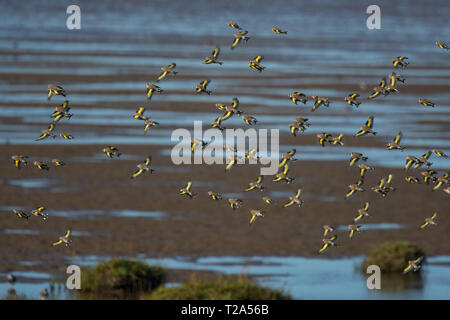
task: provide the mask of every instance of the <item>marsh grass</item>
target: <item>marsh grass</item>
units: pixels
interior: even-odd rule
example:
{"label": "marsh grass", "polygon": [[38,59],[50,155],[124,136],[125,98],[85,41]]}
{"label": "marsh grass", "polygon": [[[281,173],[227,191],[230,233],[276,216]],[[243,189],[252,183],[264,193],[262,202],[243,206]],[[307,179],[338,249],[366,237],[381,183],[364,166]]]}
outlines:
{"label": "marsh grass", "polygon": [[121,259],[114,259],[110,261],[100,263],[92,269],[85,269],[82,271],[81,284],[81,289],[79,293],[85,298],[120,298],[133,297],[142,292],[150,292],[165,282],[167,275],[166,270],[160,267],[155,266],[151,266],[144,262]]}
{"label": "marsh grass", "polygon": [[144,299],[157,300],[285,300],[292,299],[291,295],[286,294],[281,290],[272,289],[258,285],[257,283],[251,280],[245,275],[232,278],[228,277],[222,277],[216,280],[198,280],[193,277],[180,286],[167,288],[160,287],[154,291],[149,295],[143,297]]}

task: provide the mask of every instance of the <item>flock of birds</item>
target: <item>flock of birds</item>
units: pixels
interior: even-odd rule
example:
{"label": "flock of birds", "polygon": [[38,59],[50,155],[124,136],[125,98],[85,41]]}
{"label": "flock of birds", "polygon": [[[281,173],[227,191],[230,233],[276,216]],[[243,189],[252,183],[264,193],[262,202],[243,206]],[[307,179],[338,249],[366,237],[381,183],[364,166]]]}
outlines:
{"label": "flock of birds", "polygon": [[[449,172],[438,175],[438,172],[431,169],[432,163],[428,161],[431,155],[447,158],[444,152],[434,149],[420,156],[406,156],[405,169],[414,168],[425,166],[426,170],[421,172],[425,185],[433,184],[432,191],[442,188],[445,193],[450,194]],[[230,105],[216,103],[217,109],[222,112],[210,126],[224,131],[223,123],[235,115],[242,118],[247,125],[255,125],[258,119],[239,110],[239,100],[235,97]],[[371,99],[399,92],[397,88],[398,82],[405,83],[405,78],[399,74],[393,72],[388,76],[389,82],[384,77],[367,98]],[[70,112],[69,101],[65,100],[61,106],[56,106],[51,116],[53,121],[41,134],[36,140],[40,141],[49,137],[56,138],[55,125],[63,118],[69,119],[73,116]],[[283,182],[290,184],[295,178],[288,175],[290,163],[296,160],[294,156],[297,149],[293,149],[281,155],[281,159],[279,163],[279,171],[272,180],[276,182]],[[363,187],[366,173],[375,169],[363,163],[359,163],[360,174],[356,183],[348,185],[347,199],[356,193],[366,191]],[[357,223],[369,215],[370,202],[366,202],[363,208],[359,209],[353,223],[348,225],[349,238],[360,232],[361,225]],[[370,189],[384,197],[396,189],[392,184],[394,175],[390,174],[381,179],[377,185]],[[323,253],[328,247],[336,247],[337,234],[333,234],[335,228],[330,225],[323,225],[323,244],[318,253]],[[344,146],[343,134],[333,135],[325,131],[317,135],[318,143],[323,147],[327,144]],[[228,21],[227,25],[239,32],[234,33],[234,39],[230,49],[235,49],[242,41],[246,42],[250,39],[245,31],[233,21]],[[140,107],[133,115],[136,120],[143,121],[145,135],[152,127],[156,127],[160,124],[146,116],[144,107]],[[300,132],[305,132],[311,125],[307,118],[296,118],[294,123],[289,124],[290,133],[295,136]],[[45,207],[41,206],[33,210],[28,214],[21,210],[12,210],[21,219],[28,219],[31,215],[45,219],[49,217],[45,211]],[[370,116],[353,136],[358,137],[369,134],[376,135],[374,128],[374,117]],[[150,167],[152,158],[148,156],[143,163],[137,164],[137,168],[130,178],[135,179],[145,172],[153,173],[155,170]],[[283,207],[297,206],[301,207],[304,202],[301,198],[302,189],[298,188],[295,194],[289,198]],[[159,82],[169,75],[176,75],[176,63],[172,63],[166,66],[161,67],[161,72],[155,81]],[[60,85],[48,84],[48,101],[53,96],[61,96],[66,97],[66,91]],[[331,102],[328,98],[314,95],[310,97],[314,102],[311,112],[315,111],[321,106],[329,107]],[[260,54],[247,62],[250,68],[261,73],[265,68],[261,64],[264,57]],[[301,103],[306,104],[310,98],[305,94],[297,91],[289,94],[289,99],[295,104]],[[403,132],[399,132],[390,143],[386,145],[386,150],[405,150],[400,144]],[[219,60],[220,48],[216,47],[211,54],[204,59],[204,64],[224,64]],[[408,57],[400,56],[392,59],[393,67],[397,69],[405,69],[409,66]],[[234,152],[226,166],[226,170],[230,170],[242,157],[236,154],[236,148],[225,145],[224,149]],[[245,192],[257,190],[264,191],[263,176],[259,176],[255,181],[250,182]],[[146,95],[149,101],[154,94],[164,92],[157,84],[146,83]],[[366,162],[369,158],[358,152],[351,152],[349,166],[353,166],[359,162]],[[343,99],[349,105],[358,108],[362,102],[358,100],[360,94],[353,92]],[[116,146],[107,146],[102,150],[108,158],[120,157],[121,153]],[[28,163],[26,155],[12,155],[12,159],[15,167],[19,169]],[[69,229],[51,245],[56,246],[61,244],[68,246],[71,242]],[[188,181],[186,186],[179,190],[179,195],[185,195],[191,199],[197,195],[192,192],[192,182]],[[254,223],[257,218],[264,217],[264,210],[253,208],[250,212],[250,226]],[[211,80],[205,80],[195,87],[195,92],[199,94],[204,93],[211,94],[207,87]],[[404,272],[417,271],[420,267],[421,257],[410,261]],[[243,200],[234,197],[227,200],[230,207],[234,210],[241,208]],[[191,139],[191,152],[198,148],[203,148],[209,143],[196,139]],[[426,218],[420,229],[436,224],[437,212],[430,217]],[[32,164],[41,170],[50,170],[49,164],[35,160]],[[208,195],[213,201],[219,201],[223,198],[219,193],[209,190]],[[256,148],[245,153],[245,158],[259,159]],[[428,99],[419,98],[418,103],[428,107],[435,107],[434,103]],[[406,176],[405,180],[409,183],[422,183],[420,178],[413,176]],[[73,135],[62,131],[59,136],[64,139],[74,139]],[[55,166],[65,166],[64,162],[59,159],[54,159],[50,162]],[[434,43],[444,50],[450,49],[445,43],[438,41]],[[265,196],[261,199],[268,205],[273,205],[273,200],[269,197]],[[287,31],[274,27],[273,32],[286,35]]]}

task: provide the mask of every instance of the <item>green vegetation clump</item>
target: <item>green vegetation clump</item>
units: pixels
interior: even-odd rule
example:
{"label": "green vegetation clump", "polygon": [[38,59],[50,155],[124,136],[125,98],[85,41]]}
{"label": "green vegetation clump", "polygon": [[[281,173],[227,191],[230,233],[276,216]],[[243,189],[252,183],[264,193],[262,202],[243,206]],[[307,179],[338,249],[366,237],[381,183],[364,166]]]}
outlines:
{"label": "green vegetation clump", "polygon": [[421,256],[425,257],[423,250],[411,242],[405,241],[398,241],[394,242],[385,242],[377,247],[371,249],[362,264],[362,269],[364,273],[369,265],[379,265],[381,272],[392,273],[401,273],[408,265],[408,260],[413,260]]}
{"label": "green vegetation clump", "polygon": [[244,277],[240,277],[237,279],[220,279],[213,281],[205,281],[189,280],[181,286],[168,288],[161,287],[152,292],[149,296],[144,299],[159,300],[283,300],[292,299],[289,295],[285,294],[280,290],[275,290],[260,286],[254,282]]}
{"label": "green vegetation clump", "polygon": [[81,293],[90,293],[100,295],[104,295],[113,294],[118,292],[124,294],[132,294],[140,292],[148,292],[160,286],[166,280],[166,272],[163,268],[155,266],[150,266],[145,262],[120,259],[114,259],[110,261],[98,264],[95,268],[83,270],[81,278]]}

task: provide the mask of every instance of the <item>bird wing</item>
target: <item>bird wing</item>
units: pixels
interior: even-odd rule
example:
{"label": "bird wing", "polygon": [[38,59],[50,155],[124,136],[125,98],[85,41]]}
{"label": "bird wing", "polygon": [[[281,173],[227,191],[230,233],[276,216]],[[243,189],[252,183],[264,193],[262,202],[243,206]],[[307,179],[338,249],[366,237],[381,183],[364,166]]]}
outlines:
{"label": "bird wing", "polygon": [[250,225],[255,221],[256,217],[256,215],[252,215],[252,216],[249,223]]}
{"label": "bird wing", "polygon": [[295,136],[297,131],[299,130],[296,126],[290,125],[290,130],[292,135],[293,134]]}
{"label": "bird wing", "polygon": [[261,61],[263,60],[264,56],[259,55],[257,56],[253,59],[256,63],[262,62]]}
{"label": "bird wing", "polygon": [[383,88],[386,86],[386,80],[387,79],[383,78],[380,83],[379,86]]}
{"label": "bird wing", "polygon": [[319,253],[323,252],[329,245],[328,243],[325,243],[321,249],[320,248]]}
{"label": "bird wing", "polygon": [[424,154],[421,156],[425,159],[428,159],[432,153],[433,152],[429,151]]}
{"label": "bird wing", "polygon": [[223,121],[228,119],[234,114],[230,111],[228,112],[227,112],[221,117],[220,118],[221,121]]}
{"label": "bird wing", "polygon": [[416,264],[420,263],[423,259],[422,255],[421,257],[420,257],[415,260],[414,261],[415,265]]}
{"label": "bird wing", "polygon": [[293,201],[291,201],[289,202],[285,204],[284,203],[284,207],[288,207],[294,204],[296,202]]}
{"label": "bird wing", "polygon": [[383,178],[382,178],[379,183],[378,187],[381,188],[383,187],[385,183],[385,179]]}
{"label": "bird wing", "polygon": [[363,216],[361,213],[360,215],[358,215],[355,219],[354,217],[354,222],[356,222],[360,220]]}
{"label": "bird wing", "polygon": [[159,81],[164,78],[167,74],[167,71],[164,71],[158,76],[157,81]]}
{"label": "bird wing", "polygon": [[168,68],[172,69],[176,67],[176,63],[172,63],[168,65]]}
{"label": "bird wing", "polygon": [[302,190],[300,187],[297,191],[296,196],[295,194],[295,198],[297,198],[297,200],[300,196],[302,192]]}
{"label": "bird wing", "polygon": [[142,169],[137,170],[132,176],[131,179],[133,179],[140,175],[144,170]]}
{"label": "bird wing", "polygon": [[349,165],[351,166],[355,165],[353,164],[359,159],[355,158],[352,158],[350,161]]}
{"label": "bird wing", "polygon": [[234,39],[232,44],[231,49],[234,49],[240,41],[241,39],[242,38],[235,37],[235,39]]}
{"label": "bird wing", "polygon": [[401,131],[395,136],[394,141],[394,143],[399,143],[402,138],[402,133]]}
{"label": "bird wing", "polygon": [[290,156],[291,156],[295,155],[296,151],[296,149],[293,149],[289,151],[288,154]]}
{"label": "bird wing", "polygon": [[70,236],[71,232],[71,231],[69,228],[64,236],[66,238],[68,238]]}
{"label": "bird wing", "polygon": [[413,162],[413,160],[408,159],[405,164],[405,169],[408,169],[411,165]]}
{"label": "bird wing", "polygon": [[41,140],[47,137],[48,135],[49,134],[43,133],[35,140],[37,141]]}
{"label": "bird wing", "polygon": [[288,164],[286,164],[284,165],[283,174],[287,174],[287,173],[289,169],[289,168]]}
{"label": "bird wing", "polygon": [[391,183],[391,181],[393,177],[393,176],[394,175],[390,174],[389,173],[388,178],[386,182],[387,184]]}
{"label": "bird wing", "polygon": [[436,212],[432,215],[431,219],[434,220],[436,218],[437,214]]}
{"label": "bird wing", "polygon": [[353,190],[351,190],[346,194],[345,198],[347,198],[351,196],[355,191],[356,190],[351,189]]}
{"label": "bird wing", "polygon": [[211,81],[209,80],[204,80],[199,84],[204,88],[206,88],[207,84]]}
{"label": "bird wing", "polygon": [[148,166],[149,166],[151,161],[151,157],[150,156],[146,158],[145,161],[145,165]]}
{"label": "bird wing", "polygon": [[154,89],[152,88],[148,88],[147,91],[147,98],[150,99],[152,97]]}
{"label": "bird wing", "polygon": [[64,241],[60,240],[58,241],[53,243],[52,245],[55,246],[60,244]]}
{"label": "bird wing", "polygon": [[357,183],[357,186],[361,186],[364,182],[364,179],[362,178],[360,178]]}
{"label": "bird wing", "polygon": [[50,99],[53,93],[52,90],[49,89],[48,92],[48,101]]}
{"label": "bird wing", "polygon": [[407,267],[403,270],[403,274],[405,274],[412,270],[413,266],[412,268],[412,265],[408,265],[408,267]]}
{"label": "bird wing", "polygon": [[191,181],[188,181],[186,188],[187,191],[189,191],[191,187],[192,184]]}
{"label": "bird wing", "polygon": [[213,50],[212,55],[215,59],[216,58],[219,56],[220,52],[220,48],[218,47],[217,47]]}
{"label": "bird wing", "polygon": [[364,209],[366,212],[369,208],[369,202],[366,202],[364,208]]}
{"label": "bird wing", "polygon": [[381,93],[379,91],[375,91],[370,95],[369,95],[368,99],[372,99],[379,95]]}
{"label": "bird wing", "polygon": [[263,177],[264,176],[260,175],[257,180],[256,182],[259,184],[260,183],[263,181]]}
{"label": "bird wing", "polygon": [[422,229],[424,228],[430,223],[426,222],[424,224],[419,227]]}
{"label": "bird wing", "polygon": [[352,238],[354,234],[354,230],[352,230],[354,229],[350,230],[349,237],[350,238]]}
{"label": "bird wing", "polygon": [[354,99],[355,98],[359,97],[359,94],[355,93],[351,93],[353,94],[350,94],[350,98]]}
{"label": "bird wing", "polygon": [[281,167],[285,165],[287,161],[286,157],[285,159],[284,157],[280,163],[279,162],[279,167]]}
{"label": "bird wing", "polygon": [[229,164],[226,166],[226,170],[232,169],[230,168],[235,164],[236,160],[232,159],[234,160],[231,160]]}
{"label": "bird wing", "polygon": [[354,135],[357,137],[365,134],[365,131],[361,130],[360,130]]}
{"label": "bird wing", "polygon": [[365,124],[370,128],[374,127],[373,126],[373,123],[374,117],[372,116],[370,116],[366,122]]}

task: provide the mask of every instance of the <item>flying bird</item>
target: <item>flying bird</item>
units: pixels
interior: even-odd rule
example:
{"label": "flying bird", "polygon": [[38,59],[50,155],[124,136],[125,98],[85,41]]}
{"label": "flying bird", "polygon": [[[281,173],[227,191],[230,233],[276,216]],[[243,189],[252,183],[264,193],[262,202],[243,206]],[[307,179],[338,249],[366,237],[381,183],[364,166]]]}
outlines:
{"label": "flying bird", "polygon": [[71,229],[67,230],[65,235],[60,237],[58,241],[53,243],[53,244],[51,245],[56,246],[63,243],[67,247],[73,241],[70,239]]}

